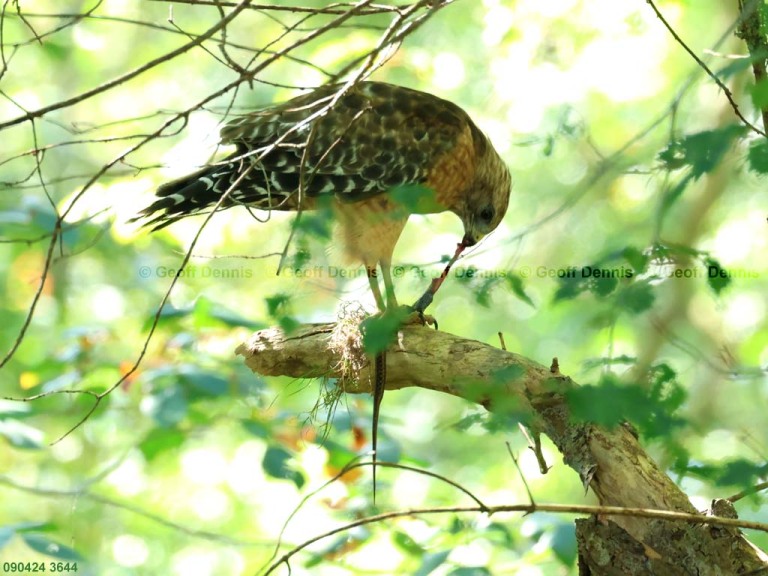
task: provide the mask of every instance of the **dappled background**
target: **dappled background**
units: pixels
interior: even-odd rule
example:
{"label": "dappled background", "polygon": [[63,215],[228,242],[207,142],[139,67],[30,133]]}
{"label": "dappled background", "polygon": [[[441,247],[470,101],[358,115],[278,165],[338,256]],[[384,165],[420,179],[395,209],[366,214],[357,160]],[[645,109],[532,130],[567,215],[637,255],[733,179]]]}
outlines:
{"label": "dappled background", "polygon": [[[766,85],[755,86],[744,43],[736,37],[737,3],[659,2],[658,9],[688,47],[728,86],[748,127],[714,81],[672,36],[648,3],[605,0],[306,3],[92,1],[3,2],[0,14],[0,362],[0,562],[58,561],[79,574],[253,574],[269,562],[286,520],[302,500],[370,446],[371,398],[350,396],[329,407],[324,401],[333,381],[258,378],[232,352],[256,328],[333,320],[348,306],[375,309],[362,269],[339,262],[330,221],[307,214],[296,227],[292,215],[234,210],[185,220],[153,235],[127,221],[149,202],[157,186],[227,152],[217,147],[221,122],[325,83],[365,76],[434,93],[465,108],[510,166],[515,185],[504,224],[459,261],[430,310],[445,331],[497,345],[502,331],[507,348],[548,365],[556,355],[561,371],[589,387],[573,398],[575,414],[611,425],[628,418],[639,429],[642,443],[702,509],[765,479],[768,438],[766,407],[768,252],[765,187],[768,157],[759,109],[768,101]],[[574,574],[575,546],[572,517],[549,515],[492,517],[441,514],[367,526],[321,540],[292,561],[293,574]],[[538,502],[581,503],[592,501],[555,449],[544,443],[551,471],[543,476],[513,418],[489,417],[481,407],[428,391],[409,389],[386,394],[382,408],[379,459],[404,462],[449,477],[493,504],[528,502],[521,473]],[[455,215],[413,216],[395,252],[395,282],[401,302],[416,300],[463,233]],[[282,532],[282,550],[372,512],[370,468],[361,468],[331,483],[309,499]],[[409,471],[379,470],[377,503],[382,510],[464,504],[467,498],[442,482]],[[768,521],[763,493],[738,502],[740,517]],[[521,461],[518,474],[506,443]]]}

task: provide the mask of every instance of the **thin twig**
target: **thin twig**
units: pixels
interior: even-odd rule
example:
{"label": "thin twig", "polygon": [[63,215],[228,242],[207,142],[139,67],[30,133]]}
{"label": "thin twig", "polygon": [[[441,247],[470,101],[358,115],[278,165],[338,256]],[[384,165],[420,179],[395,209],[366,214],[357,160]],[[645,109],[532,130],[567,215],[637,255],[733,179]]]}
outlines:
{"label": "thin twig", "polygon": [[563,505],[551,504],[520,504],[512,505],[494,506],[486,510],[474,506],[464,507],[450,507],[418,508],[384,513],[359,519],[323,533],[301,543],[274,562],[265,573],[265,576],[271,574],[282,564],[288,565],[288,561],[300,551],[325,538],[351,530],[355,528],[397,518],[423,515],[467,513],[485,513],[489,515],[504,513],[518,513],[531,514],[537,512],[546,512],[558,514],[580,514],[604,517],[617,516],[645,518],[689,523],[693,524],[749,529],[768,533],[768,524],[759,522],[664,510],[610,506]]}
{"label": "thin twig", "polygon": [[[266,562],[262,570],[266,569],[278,555],[284,533],[291,521],[305,504],[312,498],[353,470],[364,467],[373,466],[373,462],[361,462],[360,459],[366,456],[362,455],[354,458],[332,477],[316,489],[305,495],[288,516],[282,526],[273,554]],[[437,479],[455,488],[466,495],[478,504],[479,510],[486,511],[491,509],[468,489],[456,482],[442,475],[423,469],[398,463],[377,461],[375,466],[387,468],[401,469]]]}
{"label": "thin twig", "polygon": [[225,19],[221,20],[204,33],[180,47],[150,61],[127,73],[117,77],[81,94],[29,112],[4,122],[0,122],[0,130],[36,118],[40,117],[53,111],[63,109],[84,101],[119,85],[123,84],[155,67],[176,57],[198,46],[218,32],[230,22],[250,4],[250,0],[242,0],[237,6]]}
{"label": "thin twig", "polygon": [[754,125],[745,118],[741,112],[730,90],[719,78],[688,46],[665,19],[652,0],[646,0],[662,23],[667,29],[673,37],[681,46],[710,77],[717,85],[722,90],[738,118],[748,127],[753,131],[768,138],[768,134]]}
{"label": "thin twig", "polygon": [[741,491],[727,498],[732,504],[750,495],[755,494],[761,491],[768,489],[768,481],[757,484],[754,486]]}
{"label": "thin twig", "polygon": [[505,441],[509,454],[512,459],[514,464],[523,483],[528,496],[529,502],[530,504],[535,506],[535,501],[532,492],[518,461],[512,450],[510,443]]}

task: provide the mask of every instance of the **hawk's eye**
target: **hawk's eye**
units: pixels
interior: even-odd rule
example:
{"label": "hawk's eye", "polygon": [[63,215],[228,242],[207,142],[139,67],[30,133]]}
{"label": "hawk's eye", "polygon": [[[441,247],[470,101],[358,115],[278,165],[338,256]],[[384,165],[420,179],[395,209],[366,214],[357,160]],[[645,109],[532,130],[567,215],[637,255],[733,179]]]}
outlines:
{"label": "hawk's eye", "polygon": [[483,223],[490,224],[493,219],[494,215],[494,210],[492,206],[485,206],[479,214],[479,218]]}

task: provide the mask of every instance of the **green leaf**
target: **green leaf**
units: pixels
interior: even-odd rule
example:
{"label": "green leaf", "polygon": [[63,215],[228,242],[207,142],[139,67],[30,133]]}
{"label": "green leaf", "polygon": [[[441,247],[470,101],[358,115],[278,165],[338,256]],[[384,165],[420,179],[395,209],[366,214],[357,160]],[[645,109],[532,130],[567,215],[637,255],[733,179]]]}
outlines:
{"label": "green leaf", "polygon": [[7,545],[16,534],[15,530],[9,526],[0,526],[0,551]]}
{"label": "green leaf", "polygon": [[188,408],[188,403],[183,389],[177,385],[172,385],[160,391],[153,396],[154,403],[149,410],[151,417],[161,426],[167,428],[172,428],[187,416]]}
{"label": "green leaf", "polygon": [[43,447],[43,440],[44,436],[43,432],[33,427],[15,420],[0,420],[0,436],[5,437],[12,446],[21,449],[39,449]]}
{"label": "green leaf", "polygon": [[605,376],[594,386],[584,386],[567,392],[567,397],[572,416],[578,420],[593,422],[609,427],[627,420],[635,424],[645,437],[650,438],[667,437],[670,431],[684,424],[684,420],[674,414],[682,402],[680,396],[684,391],[678,391],[676,383],[669,387],[671,394],[665,395],[652,390],[646,385],[620,383],[616,377],[610,374]]}
{"label": "green leaf", "polygon": [[455,569],[448,573],[448,576],[491,576],[491,572],[485,567],[460,567]]}
{"label": "green leaf", "polygon": [[518,379],[525,374],[525,369],[518,365],[507,365],[490,373],[490,381],[495,384],[501,384],[510,383]]}
{"label": "green leaf", "polygon": [[333,223],[335,219],[332,194],[322,194],[314,198],[315,206],[311,212],[304,210],[297,214],[294,223],[295,228],[298,233],[298,239],[301,244],[306,244],[306,238],[311,237],[323,240],[330,240],[333,229]]}
{"label": "green leaf", "polygon": [[621,308],[633,314],[638,314],[651,308],[655,299],[653,288],[649,281],[640,281],[630,284],[620,291],[617,301],[617,305]]}
{"label": "green leaf", "polygon": [[41,392],[52,392],[64,389],[71,388],[81,380],[82,374],[76,370],[72,370],[58,376],[42,384]]}
{"label": "green leaf", "polygon": [[466,431],[477,425],[484,425],[488,418],[488,413],[475,413],[463,417],[450,426],[459,431],[465,432]]}
{"label": "green leaf", "polygon": [[605,297],[614,291],[618,285],[618,279],[614,277],[602,275],[603,274],[597,272],[597,269],[591,269],[591,267],[585,267],[583,270],[590,268],[589,275],[590,273],[591,280],[589,284],[589,290],[599,297]]}
{"label": "green leaf", "polygon": [[622,255],[632,268],[636,274],[643,274],[647,269],[649,258],[643,251],[631,246],[627,246],[622,251]]}
{"label": "green leaf", "polygon": [[511,274],[507,276],[507,282],[512,291],[518,298],[532,307],[535,308],[535,306],[532,300],[525,291],[524,287],[524,283],[521,277],[516,274]]}
{"label": "green leaf", "polygon": [[65,46],[57,42],[51,41],[50,39],[46,39],[46,41],[42,43],[43,52],[49,57],[60,62],[60,64],[65,62],[71,54],[71,49],[67,46]]}
{"label": "green leaf", "polygon": [[424,548],[417,543],[407,534],[397,530],[393,535],[393,540],[397,547],[409,554],[415,556],[422,556],[424,552]]}
{"label": "green leaf", "polygon": [[467,399],[486,406],[493,404],[493,411],[481,422],[488,431],[516,425],[521,420],[525,421],[527,413],[521,405],[519,396],[515,394],[510,394],[507,384],[520,378],[526,371],[517,365],[509,365],[493,371],[487,377],[472,383],[472,385],[466,388],[468,394]]}
{"label": "green leaf", "polygon": [[559,523],[553,528],[550,534],[550,546],[555,555],[563,565],[569,567],[574,565],[577,555],[577,543],[576,539],[575,528],[573,524]]}
{"label": "green leaf", "polygon": [[361,323],[362,339],[364,349],[367,353],[372,355],[386,350],[395,339],[405,317],[407,313],[396,310],[381,315],[368,317]]}
{"label": "green leaf", "polygon": [[566,396],[573,417],[578,420],[591,422],[608,427],[616,426],[624,420],[634,421],[647,419],[658,407],[658,403],[650,399],[647,392],[643,387],[636,385],[622,385],[612,374],[603,377],[597,385],[587,385],[572,389],[567,391]]}
{"label": "green leaf", "polygon": [[332,225],[334,221],[334,215],[330,208],[321,207],[312,212],[303,211],[300,218],[297,216],[296,225],[296,230],[313,237],[321,239],[330,239],[332,235]]}
{"label": "green leaf", "polygon": [[78,384],[78,390],[90,390],[99,393],[109,388],[115,382],[120,379],[122,375],[118,368],[113,366],[98,366],[84,373]]}
{"label": "green leaf", "polygon": [[445,550],[440,552],[424,554],[421,560],[421,563],[418,569],[414,572],[414,576],[427,576],[440,566],[444,564],[451,552],[451,550]]}
{"label": "green leaf", "polygon": [[[358,455],[346,447],[327,438],[323,444],[328,454],[328,465],[332,468],[338,470],[342,469],[355,459]],[[382,459],[380,450],[379,447],[379,458]]]}
{"label": "green leaf", "polygon": [[751,67],[753,60],[750,58],[738,58],[731,61],[717,71],[717,76],[724,80],[734,75],[740,74]]}
{"label": "green leaf", "polygon": [[[402,449],[400,444],[387,434],[385,429],[380,428],[378,432],[377,453],[377,460],[396,463],[400,461],[402,454]],[[364,451],[370,451],[372,447],[369,441]]]}
{"label": "green leaf", "polygon": [[191,316],[194,326],[199,329],[209,326],[210,315],[210,311],[213,305],[213,303],[208,298],[202,297],[197,297],[192,306],[191,312]]}
{"label": "green leaf", "polygon": [[185,434],[174,428],[169,429],[163,428],[153,428],[139,445],[139,448],[146,460],[150,462],[160,455],[168,451],[175,450],[182,446],[186,438]]}
{"label": "green leaf", "polygon": [[220,396],[229,395],[231,391],[228,380],[217,374],[193,367],[189,367],[180,373],[179,381],[190,386],[194,389],[190,397],[207,396]]}
{"label": "green leaf", "polygon": [[650,384],[650,391],[652,397],[662,402],[671,410],[679,408],[683,403],[687,396],[685,389],[681,386],[677,380],[677,374],[670,366],[665,363],[661,363],[651,366],[648,373]]}
{"label": "green leaf", "polygon": [[679,168],[683,166],[690,166],[693,179],[697,179],[702,175],[712,171],[716,168],[724,155],[732,146],[735,139],[742,136],[746,132],[746,128],[741,124],[731,124],[721,128],[692,134],[672,143],[659,155],[659,159],[670,169]]}
{"label": "green leaf", "polygon": [[688,465],[685,471],[690,473],[698,477],[714,482],[717,486],[736,486],[744,488],[749,488],[753,486],[768,474],[768,464],[764,463],[757,464],[753,462],[740,458],[725,463]]}
{"label": "green leaf", "polygon": [[551,134],[546,136],[544,140],[544,144],[542,147],[542,153],[544,157],[549,157],[553,154],[556,140]]}
{"label": "green leaf", "polygon": [[20,535],[24,542],[32,549],[42,554],[63,560],[72,561],[82,561],[83,557],[77,552],[71,548],[53,541],[42,535],[33,533]]}
{"label": "green leaf", "polygon": [[717,479],[716,484],[720,486],[728,486],[733,485],[746,487],[750,487],[754,485],[764,476],[768,473],[768,466],[764,463],[758,464],[742,459],[738,459],[726,463]]}
{"label": "green leaf", "polygon": [[481,306],[488,308],[491,306],[491,291],[494,286],[498,284],[500,279],[495,277],[491,277],[489,278],[485,278],[480,285],[473,290],[476,302]]}
{"label": "green leaf", "polygon": [[768,174],[768,141],[764,138],[760,138],[751,142],[748,153],[748,163],[751,170],[759,174]]}
{"label": "green leaf", "polygon": [[272,296],[265,298],[269,315],[277,321],[282,329],[287,334],[291,333],[301,324],[290,315],[291,296],[284,294],[277,294]]}
{"label": "green leaf", "polygon": [[271,429],[264,423],[260,421],[251,419],[247,420],[242,419],[240,422],[241,426],[249,433],[259,438],[266,439],[270,438],[272,433]]}
{"label": "green leaf", "polygon": [[288,263],[284,268],[295,270],[303,270],[312,259],[312,255],[308,248],[304,247],[301,247],[292,255],[288,257]]}
{"label": "green leaf", "polygon": [[273,478],[291,480],[300,490],[305,482],[303,475],[299,472],[291,467],[291,463],[293,458],[289,452],[280,446],[269,446],[266,452],[262,463],[264,471]]}
{"label": "green leaf", "polygon": [[669,211],[672,206],[681,198],[683,193],[690,183],[694,178],[693,174],[688,174],[680,180],[676,185],[665,193],[661,204],[659,217],[663,219]]}
{"label": "green leaf", "polygon": [[718,261],[713,258],[709,257],[704,260],[707,270],[707,282],[711,289],[718,295],[731,284],[731,279],[727,271],[721,267]]}
{"label": "green leaf", "polygon": [[558,278],[558,287],[554,296],[554,301],[567,300],[576,298],[579,295],[586,290],[586,283],[577,275],[569,275]]}
{"label": "green leaf", "polygon": [[447,532],[453,535],[461,534],[468,528],[468,524],[463,520],[457,516],[453,516],[450,525]]}
{"label": "green leaf", "polygon": [[301,323],[294,318],[289,316],[285,316],[278,318],[278,323],[283,332],[288,335],[292,333],[300,327]]}
{"label": "green leaf", "polygon": [[508,526],[500,522],[493,522],[486,527],[484,531],[484,537],[491,542],[498,543],[506,549],[511,549],[514,544],[514,539]]}
{"label": "green leaf", "polygon": [[444,211],[445,207],[436,201],[436,195],[434,190],[426,186],[418,184],[406,184],[389,189],[388,198],[404,208],[405,213],[412,214],[429,214]]}
{"label": "green leaf", "polygon": [[23,403],[15,401],[0,399],[0,419],[6,418],[21,419],[33,415],[29,403]]}
{"label": "green leaf", "polygon": [[59,529],[57,525],[51,522],[21,522],[7,526],[12,529],[17,533],[36,532],[53,532]]}
{"label": "green leaf", "polygon": [[[176,308],[168,302],[163,307],[158,318],[157,326],[159,327],[171,324],[178,320],[186,317],[190,315],[192,311],[192,307],[180,308]],[[146,332],[150,329],[154,322],[156,312],[153,310],[152,316],[147,317],[141,329]]]}
{"label": "green leaf", "polygon": [[755,108],[759,110],[766,107],[768,104],[768,80],[761,80],[754,85],[750,87],[752,102]]}
{"label": "green leaf", "polygon": [[251,320],[237,313],[220,306],[215,305],[210,312],[210,317],[213,319],[226,326],[235,327],[246,327],[252,330],[259,330],[265,328],[266,324]]}

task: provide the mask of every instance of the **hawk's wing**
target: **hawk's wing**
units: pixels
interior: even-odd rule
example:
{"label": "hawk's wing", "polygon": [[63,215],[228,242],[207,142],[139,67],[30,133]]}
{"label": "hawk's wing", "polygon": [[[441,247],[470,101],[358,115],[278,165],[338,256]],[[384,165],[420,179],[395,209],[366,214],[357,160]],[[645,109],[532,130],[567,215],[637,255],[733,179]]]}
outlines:
{"label": "hawk's wing", "polygon": [[[353,202],[408,184],[424,184],[440,161],[461,142],[467,146],[466,134],[480,134],[465,112],[455,104],[426,93],[378,82],[362,82],[338,97],[342,85],[326,86],[273,107],[237,118],[221,130],[222,143],[236,144],[238,152],[223,161],[161,186],[156,193],[157,200],[139,214],[139,218],[151,217],[147,224],[160,228],[186,216],[208,210],[219,202],[222,195],[231,189],[222,207],[244,204],[262,209],[291,210],[311,206],[315,199],[325,196]],[[478,147],[485,140],[480,136],[469,138]]]}
{"label": "hawk's wing", "polygon": [[386,191],[399,185],[424,183],[439,158],[451,151],[470,121],[465,112],[455,105],[432,95],[384,83],[364,82],[353,87],[333,103],[341,85],[327,86],[270,109],[245,116],[226,125],[221,133],[223,142],[236,144],[245,164],[258,159],[261,150],[277,142],[275,148],[264,156],[251,171],[252,178],[240,185],[239,201],[259,203],[270,190],[265,189],[271,184],[272,192],[295,193],[299,187],[299,175],[302,174],[303,190],[308,197],[332,194],[343,200],[354,201]]}

